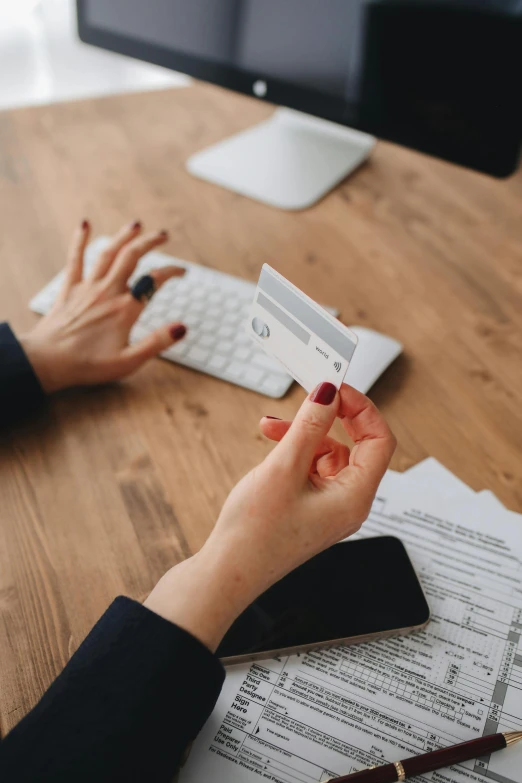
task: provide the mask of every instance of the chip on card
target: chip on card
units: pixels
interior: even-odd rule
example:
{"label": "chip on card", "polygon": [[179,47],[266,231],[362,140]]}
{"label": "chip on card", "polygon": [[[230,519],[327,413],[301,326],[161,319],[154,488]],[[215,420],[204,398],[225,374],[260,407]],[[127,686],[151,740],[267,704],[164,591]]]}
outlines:
{"label": "chip on card", "polygon": [[248,331],[254,341],[269,355],[277,359],[294,379],[309,392],[322,382],[329,381],[339,388],[343,381],[357,344],[357,336],[324,309],[268,265],[264,264],[262,269],[247,325]]}

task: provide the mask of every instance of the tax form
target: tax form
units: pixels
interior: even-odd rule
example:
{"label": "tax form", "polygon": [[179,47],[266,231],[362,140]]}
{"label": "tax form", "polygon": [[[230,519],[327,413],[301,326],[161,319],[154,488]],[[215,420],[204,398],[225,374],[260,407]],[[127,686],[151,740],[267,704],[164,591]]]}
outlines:
{"label": "tax form", "polygon": [[[389,471],[382,483],[368,519],[358,536],[397,535],[404,543],[422,581],[432,612],[432,622],[422,631],[402,637],[278,658],[229,668],[224,688],[214,711],[199,736],[180,776],[180,783],[250,783],[261,779],[282,783],[320,783],[334,777],[492,733],[522,729],[522,521],[514,514],[490,504],[482,505],[480,494],[454,486],[447,501],[424,481],[416,485],[412,478]],[[488,756],[424,775],[417,779],[437,783],[522,783],[522,747],[518,745]],[[353,601],[365,585],[353,585]]]}

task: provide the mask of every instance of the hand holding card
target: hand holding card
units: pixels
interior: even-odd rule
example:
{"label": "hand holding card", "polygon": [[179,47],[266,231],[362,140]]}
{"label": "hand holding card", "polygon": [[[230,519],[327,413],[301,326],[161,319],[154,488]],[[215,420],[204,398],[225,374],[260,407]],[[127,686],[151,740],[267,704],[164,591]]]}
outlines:
{"label": "hand holding card", "polygon": [[247,325],[250,336],[267,354],[277,359],[299,384],[309,392],[321,382],[329,381],[339,389],[344,379],[357,344],[356,335],[305,294],[268,265],[264,263]]}

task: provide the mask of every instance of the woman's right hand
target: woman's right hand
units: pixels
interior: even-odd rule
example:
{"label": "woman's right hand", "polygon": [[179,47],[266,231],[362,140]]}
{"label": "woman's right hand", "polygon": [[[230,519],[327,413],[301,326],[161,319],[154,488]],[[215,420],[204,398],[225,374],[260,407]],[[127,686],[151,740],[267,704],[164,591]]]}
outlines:
{"label": "woman's right hand", "polygon": [[[73,237],[62,288],[51,310],[27,333],[18,338],[44,391],[50,393],[72,386],[95,385],[119,380],[135,371],[148,360],[184,337],[187,328],[178,322],[164,324],[133,345],[129,345],[129,336],[131,329],[145,308],[147,302],[134,297],[128,283],[140,259],[148,252],[164,244],[168,237],[165,230],[141,235],[141,224],[137,221],[122,228],[109,242],[88,274],[84,275],[84,255],[91,231],[89,222],[84,220]],[[156,290],[172,278],[185,275],[185,268],[172,265],[159,267],[148,272]]]}
{"label": "woman's right hand", "polygon": [[[349,386],[343,385],[339,394],[331,384],[322,384],[304,401],[293,423],[267,418],[262,419],[261,427],[265,434],[279,442],[266,459],[243,478],[229,495],[210,537],[197,555],[172,569],[160,582],[148,598],[145,605],[188,630],[214,650],[233,621],[256,597],[286,574],[319,552],[357,531],[367,517],[380,482],[388,466],[396,445],[395,439],[384,419],[369,399]],[[328,432],[338,415],[355,445],[351,450],[329,437]]]}

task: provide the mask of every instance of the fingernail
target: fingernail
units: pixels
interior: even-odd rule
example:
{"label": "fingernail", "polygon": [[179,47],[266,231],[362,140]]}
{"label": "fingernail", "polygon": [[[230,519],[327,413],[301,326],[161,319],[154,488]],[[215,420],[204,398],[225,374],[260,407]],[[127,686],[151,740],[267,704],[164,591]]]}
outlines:
{"label": "fingernail", "polygon": [[184,325],[176,325],[170,329],[170,335],[173,340],[179,340],[185,336],[187,329]]}
{"label": "fingernail", "polygon": [[268,415],[266,415],[265,418],[275,420],[282,420],[278,417]]}
{"label": "fingernail", "polygon": [[168,232],[165,230],[161,230],[159,233],[160,238],[161,237],[166,238],[168,237]]}
{"label": "fingernail", "polygon": [[84,219],[81,224],[81,228],[84,230],[86,230],[89,226],[89,222],[85,219]]}
{"label": "fingernail", "polygon": [[323,382],[315,389],[310,398],[311,401],[322,405],[330,405],[334,399],[337,391],[335,385],[329,382]]}
{"label": "fingernail", "polygon": [[132,230],[136,230],[141,229],[141,222],[137,220],[132,223],[131,228]]}

